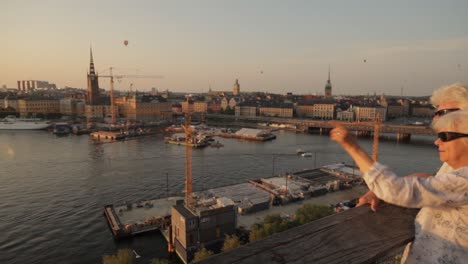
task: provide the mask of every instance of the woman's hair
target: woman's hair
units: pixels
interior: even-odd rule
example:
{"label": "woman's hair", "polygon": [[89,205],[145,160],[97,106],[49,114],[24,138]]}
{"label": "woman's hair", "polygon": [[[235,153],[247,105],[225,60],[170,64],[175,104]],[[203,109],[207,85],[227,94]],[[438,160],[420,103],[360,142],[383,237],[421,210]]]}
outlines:
{"label": "woman's hair", "polygon": [[[461,133],[468,134],[468,110],[460,110],[453,112],[449,113],[443,116],[433,123],[433,127],[435,131],[442,132],[456,132]],[[468,137],[463,138],[465,143],[468,144]]]}
{"label": "woman's hair", "polygon": [[441,102],[453,102],[457,103],[459,108],[464,109],[468,109],[468,87],[460,83],[456,83],[446,86],[442,87],[434,91],[430,99],[431,104],[437,106],[441,104]]}

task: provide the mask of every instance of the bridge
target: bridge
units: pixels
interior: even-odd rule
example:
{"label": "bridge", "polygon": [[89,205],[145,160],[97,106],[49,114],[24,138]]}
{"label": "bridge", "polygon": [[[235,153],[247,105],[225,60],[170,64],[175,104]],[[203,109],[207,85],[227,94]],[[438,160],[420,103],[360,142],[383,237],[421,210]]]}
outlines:
{"label": "bridge", "polygon": [[[319,129],[321,133],[327,133],[333,126],[326,120],[315,120],[299,118],[284,118],[276,117],[254,116],[238,116],[230,115],[208,114],[205,116],[209,119],[214,120],[241,122],[254,122],[286,124],[294,125],[298,128],[306,130],[306,129],[313,128]],[[398,140],[403,139],[410,139],[411,135],[435,135],[430,126],[410,125],[399,124],[381,123],[380,126],[380,133],[389,133],[396,134]],[[366,134],[370,135],[374,130],[375,124],[374,122],[357,122],[335,121],[350,129],[348,130],[355,131],[359,134]]]}

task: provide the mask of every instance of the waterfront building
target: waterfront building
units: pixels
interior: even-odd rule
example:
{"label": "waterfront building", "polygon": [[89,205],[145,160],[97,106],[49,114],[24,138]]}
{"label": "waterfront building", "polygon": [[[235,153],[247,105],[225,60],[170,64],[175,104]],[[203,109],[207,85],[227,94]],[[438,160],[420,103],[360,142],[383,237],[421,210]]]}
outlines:
{"label": "waterfront building", "polygon": [[355,120],[354,113],[352,110],[349,109],[344,111],[339,110],[337,111],[337,115],[336,119],[342,121],[347,121],[351,122]]}
{"label": "waterfront building", "polygon": [[413,105],[412,108],[412,112],[411,116],[416,117],[428,117],[432,118],[434,114],[435,109],[432,106],[428,105]]}
{"label": "waterfront building", "polygon": [[208,112],[213,113],[218,113],[220,112],[222,108],[221,107],[221,103],[219,99],[213,99],[208,105]]}
{"label": "waterfront building", "polygon": [[330,68],[329,66],[328,78],[327,82],[325,86],[325,97],[327,98],[332,96],[332,88],[330,76]]}
{"label": "waterfront building", "polygon": [[276,106],[265,106],[259,107],[259,114],[260,116],[279,117],[283,117],[292,118],[293,116],[293,109],[292,105],[287,105],[281,106],[283,105],[280,105]]}
{"label": "waterfront building", "polygon": [[296,108],[296,112],[298,117],[307,117],[315,119],[330,120],[334,119],[336,106],[335,107],[335,103],[314,103],[312,104],[306,104],[298,105]]}
{"label": "waterfront building", "polygon": [[395,103],[389,103],[387,107],[387,117],[390,118],[394,118],[401,117],[405,116],[405,108],[403,105]]}
{"label": "waterfront building", "polygon": [[3,101],[3,108],[11,108],[16,110],[17,112],[18,110],[18,99],[16,95],[17,94],[9,94],[5,96],[2,101]]}
{"label": "waterfront building", "polygon": [[183,113],[182,110],[182,105],[179,103],[176,103],[172,104],[171,108],[173,113],[177,114],[181,114]]}
{"label": "waterfront building", "polygon": [[25,98],[18,100],[18,111],[21,117],[27,117],[31,115],[42,114],[46,115],[49,114],[56,114],[60,113],[60,105],[59,100],[51,98]]}
{"label": "waterfront building", "polygon": [[242,102],[242,101],[240,97],[233,97],[229,99],[229,104],[228,104],[230,109],[234,110],[236,105],[237,105]]}
{"label": "waterfront building", "polygon": [[224,112],[229,106],[229,99],[228,101],[227,97],[223,97],[221,100],[221,108]]}
{"label": "waterfront building", "polygon": [[238,81],[238,79],[236,79],[236,81],[233,87],[233,94],[234,96],[238,96],[240,93],[240,85]]}
{"label": "waterfront building", "polygon": [[111,116],[111,106],[109,105],[87,105],[89,104],[85,105],[85,115],[88,121],[89,120],[101,120],[106,117]]}
{"label": "waterfront building", "polygon": [[185,113],[193,112],[194,110],[194,101],[191,99],[187,98],[186,100],[181,103],[182,108],[182,112]]}
{"label": "waterfront building", "polygon": [[65,116],[78,117],[85,116],[85,100],[81,99],[71,98],[64,98],[59,100],[60,113]]}
{"label": "waterfront building", "polygon": [[93,59],[92,49],[90,49],[90,68],[88,73],[87,74],[87,93],[86,104],[89,105],[100,105],[98,76],[95,70]]}
{"label": "waterfront building", "polygon": [[246,105],[242,105],[242,104],[235,107],[235,116],[248,116],[253,117],[257,116],[257,108],[256,106]]}
{"label": "waterfront building", "polygon": [[208,103],[203,101],[194,101],[193,106],[193,111],[197,113],[207,113],[208,109]]}
{"label": "waterfront building", "polygon": [[170,120],[172,117],[172,104],[164,98],[160,96],[143,96],[141,97],[133,96],[131,97],[123,97],[116,99],[116,105],[118,108],[120,116],[132,120],[149,121]]}
{"label": "waterfront building", "polygon": [[376,121],[377,117],[381,121],[386,121],[386,108],[381,106],[356,106],[353,108],[354,110],[356,118],[356,121]]}

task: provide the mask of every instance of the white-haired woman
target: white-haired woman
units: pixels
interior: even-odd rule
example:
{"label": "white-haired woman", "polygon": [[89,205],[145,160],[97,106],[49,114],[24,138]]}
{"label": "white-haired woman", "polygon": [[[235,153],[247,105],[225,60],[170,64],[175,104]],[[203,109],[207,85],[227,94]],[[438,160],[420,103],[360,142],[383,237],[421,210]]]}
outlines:
{"label": "white-haired woman", "polygon": [[[464,109],[468,109],[468,86],[464,85],[460,83],[455,83],[450,85],[444,86],[434,91],[430,99],[431,104],[436,107],[436,110],[433,117],[433,122],[437,121],[440,117],[448,113]],[[360,197],[357,206],[361,206],[365,204],[370,204],[371,209],[376,212],[380,201],[378,197],[371,191],[370,191]],[[445,161],[437,173],[450,172],[452,169]],[[409,175],[406,177],[426,177],[433,176],[433,174],[420,172]]]}
{"label": "white-haired woman", "polygon": [[421,208],[415,220],[415,241],[406,248],[402,259],[403,263],[465,263],[468,259],[468,110],[461,110],[444,115],[433,124],[433,128],[437,133],[438,137],[434,144],[438,147],[440,159],[448,164],[453,170],[449,172],[439,172],[433,177],[424,178],[418,177],[398,177],[389,168],[374,161],[357,143],[355,137],[351,135],[345,127],[337,125],[330,133],[332,139],[340,144],[350,155],[359,167],[370,190],[383,200],[389,203],[411,208]]}

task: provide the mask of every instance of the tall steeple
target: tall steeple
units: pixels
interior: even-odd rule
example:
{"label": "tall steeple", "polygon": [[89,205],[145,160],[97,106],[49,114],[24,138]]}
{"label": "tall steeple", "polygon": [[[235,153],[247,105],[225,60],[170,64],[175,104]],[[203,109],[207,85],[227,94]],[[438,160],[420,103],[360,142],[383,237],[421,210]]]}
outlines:
{"label": "tall steeple", "polygon": [[95,71],[94,64],[93,60],[92,47],[90,47],[90,70],[89,74],[91,75],[95,75]]}
{"label": "tall steeple", "polygon": [[236,81],[233,87],[233,95],[235,96],[239,95],[240,91],[240,85],[238,81],[238,79],[236,79]]}
{"label": "tall steeple", "polygon": [[330,67],[330,66],[329,64],[328,78],[325,88],[325,97],[331,97],[332,95],[332,89],[330,73],[331,72]]}
{"label": "tall steeple", "polygon": [[87,89],[87,95],[86,104],[91,105],[98,105],[100,104],[99,99],[99,91],[98,76],[95,71],[94,63],[93,58],[92,49],[90,46],[90,67],[89,72],[87,75],[88,86]]}

